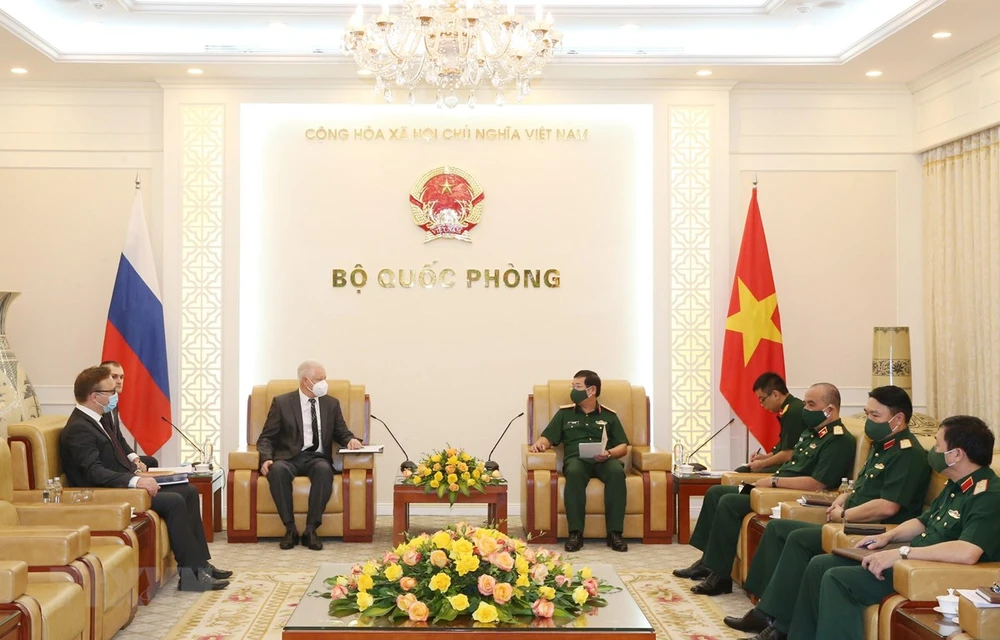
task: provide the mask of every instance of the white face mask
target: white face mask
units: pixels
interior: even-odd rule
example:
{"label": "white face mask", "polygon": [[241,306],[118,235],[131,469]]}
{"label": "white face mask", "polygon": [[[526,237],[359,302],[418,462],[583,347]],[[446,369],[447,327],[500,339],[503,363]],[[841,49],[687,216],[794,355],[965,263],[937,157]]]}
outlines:
{"label": "white face mask", "polygon": [[328,391],[328,384],[326,380],[321,380],[314,383],[312,389],[313,394],[317,397],[322,397],[326,395]]}

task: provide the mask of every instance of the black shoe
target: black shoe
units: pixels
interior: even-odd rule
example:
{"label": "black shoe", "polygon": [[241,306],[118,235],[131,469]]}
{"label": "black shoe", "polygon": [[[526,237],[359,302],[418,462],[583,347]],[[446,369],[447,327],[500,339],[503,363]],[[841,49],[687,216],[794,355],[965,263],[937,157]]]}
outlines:
{"label": "black shoe", "polygon": [[220,569],[210,563],[209,562],[205,568],[210,571],[211,577],[217,580],[225,580],[231,578],[234,572]]}
{"label": "black shoe", "polygon": [[229,585],[229,581],[225,580],[217,580],[211,576],[209,570],[200,570],[196,571],[186,567],[179,568],[179,578],[178,587],[179,591],[199,592],[212,591],[225,589]]}
{"label": "black shoe", "polygon": [[582,532],[575,531],[571,531],[568,539],[564,546],[565,551],[570,553],[578,551],[584,546],[584,541]]}
{"label": "black shoe", "polygon": [[768,626],[768,627],[756,635],[750,638],[746,638],[745,640],[787,640],[787,634],[780,632],[773,626]]}
{"label": "black shoe", "polygon": [[323,545],[314,529],[307,529],[303,532],[302,539],[302,545],[307,547],[311,550],[318,551],[323,549]]}
{"label": "black shoe", "polygon": [[299,542],[299,534],[293,529],[288,529],[278,547],[282,550],[289,550],[295,547]]}
{"label": "black shoe", "polygon": [[691,591],[696,594],[712,596],[731,593],[733,586],[731,577],[725,577],[711,571],[710,575],[697,585],[691,587]]}
{"label": "black shoe", "polygon": [[612,532],[607,535],[607,544],[613,551],[620,552],[628,552],[628,546],[626,542],[623,538],[621,532]]}
{"label": "black shoe", "polygon": [[759,633],[767,629],[769,625],[767,621],[761,617],[757,615],[755,609],[750,609],[743,617],[727,616],[724,619],[724,624],[731,628],[739,631]]}
{"label": "black shoe", "polygon": [[700,558],[688,567],[684,569],[679,569],[672,571],[673,575],[678,577],[697,580],[702,580],[706,578],[711,574],[711,570],[709,568],[702,564],[702,558]]}

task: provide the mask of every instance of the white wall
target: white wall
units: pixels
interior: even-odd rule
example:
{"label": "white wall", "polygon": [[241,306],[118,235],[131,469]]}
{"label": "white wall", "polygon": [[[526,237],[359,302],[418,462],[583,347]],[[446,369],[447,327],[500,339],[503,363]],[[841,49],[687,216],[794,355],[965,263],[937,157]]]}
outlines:
{"label": "white wall", "polygon": [[[906,90],[792,89],[785,87],[740,87],[732,93],[732,148],[730,246],[735,260],[754,176],[759,178],[759,199],[779,301],[788,385],[797,396],[813,382],[826,381],[836,384],[842,392],[844,414],[856,413],[863,408],[871,382],[872,326],[910,326],[913,369],[913,402],[920,412],[926,403],[925,390],[922,296],[921,174],[919,161],[912,151],[913,100]],[[734,452],[744,450],[744,430],[732,434]]]}

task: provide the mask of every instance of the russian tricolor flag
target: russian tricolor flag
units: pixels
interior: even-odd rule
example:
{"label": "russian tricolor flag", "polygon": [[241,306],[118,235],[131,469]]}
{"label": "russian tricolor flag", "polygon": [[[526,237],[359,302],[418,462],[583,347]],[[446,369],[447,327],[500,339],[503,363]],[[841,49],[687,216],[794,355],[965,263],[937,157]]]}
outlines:
{"label": "russian tricolor flag", "polygon": [[146,453],[155,454],[171,437],[170,426],[160,418],[171,416],[163,309],[148,230],[145,220],[140,194],[137,190],[112,295],[104,340],[102,360],[113,360],[121,363],[125,372],[127,384],[119,401],[119,411],[123,423]]}

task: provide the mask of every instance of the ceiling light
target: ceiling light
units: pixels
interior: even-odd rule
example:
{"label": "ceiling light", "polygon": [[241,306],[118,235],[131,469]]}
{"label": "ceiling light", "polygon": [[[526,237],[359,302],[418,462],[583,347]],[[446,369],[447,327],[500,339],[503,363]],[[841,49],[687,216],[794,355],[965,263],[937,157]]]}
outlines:
{"label": "ceiling light", "polygon": [[633,23],[625,23],[620,26],[620,29],[624,31],[636,31],[640,29],[640,25]]}
{"label": "ceiling light", "polygon": [[10,69],[11,73],[22,75],[27,73],[27,69],[19,67],[15,67]]}
{"label": "ceiling light", "polygon": [[283,29],[287,27],[288,26],[286,23],[278,21],[274,21],[276,22],[271,22],[268,26],[273,29]]}
{"label": "ceiling light", "polygon": [[711,76],[713,72],[710,70],[705,69],[707,70],[700,70],[696,72],[697,77],[698,76],[705,77]]}
{"label": "ceiling light", "polygon": [[945,31],[937,32],[932,34],[932,38],[937,39],[946,39],[951,37],[953,33]]}
{"label": "ceiling light", "polygon": [[201,75],[204,73],[202,69],[198,68],[191,68],[187,70],[187,73],[191,75]]}
{"label": "ceiling light", "polygon": [[873,70],[866,72],[866,76],[871,78],[878,77],[882,75],[882,71],[878,70]]}

